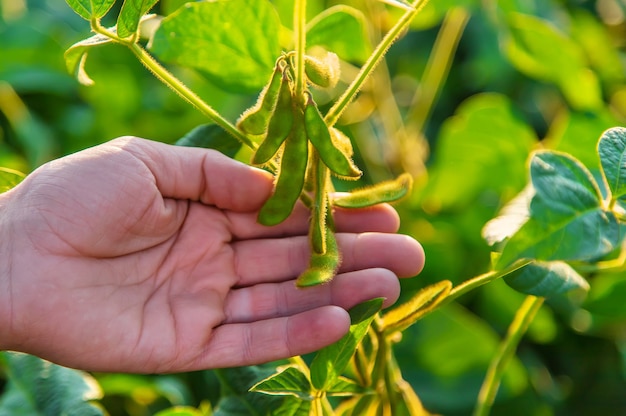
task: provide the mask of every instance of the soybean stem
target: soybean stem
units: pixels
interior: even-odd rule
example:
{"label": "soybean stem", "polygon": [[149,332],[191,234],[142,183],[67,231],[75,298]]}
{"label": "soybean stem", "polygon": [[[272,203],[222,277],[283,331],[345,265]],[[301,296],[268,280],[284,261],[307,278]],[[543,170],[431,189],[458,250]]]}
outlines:
{"label": "soybean stem", "polygon": [[514,355],[516,349],[522,337],[526,332],[529,326],[539,310],[545,298],[532,296],[528,296],[516,313],[514,319],[509,328],[506,336],[500,345],[498,352],[491,362],[479,394],[477,404],[472,416],[485,416],[489,413],[502,379],[504,372]]}
{"label": "soybean stem", "polygon": [[295,55],[295,95],[299,101],[303,100],[303,96],[305,88],[305,58],[304,60],[306,44],[306,0],[295,0],[294,7],[294,33]]}
{"label": "soybean stem", "polygon": [[398,39],[400,35],[419,11],[428,3],[428,0],[416,0],[411,3],[411,8],[406,11],[395,24],[386,34],[362,67],[357,76],[331,108],[326,115],[325,120],[329,127],[334,125],[351,102],[379,62],[383,59],[386,52],[391,45]]}

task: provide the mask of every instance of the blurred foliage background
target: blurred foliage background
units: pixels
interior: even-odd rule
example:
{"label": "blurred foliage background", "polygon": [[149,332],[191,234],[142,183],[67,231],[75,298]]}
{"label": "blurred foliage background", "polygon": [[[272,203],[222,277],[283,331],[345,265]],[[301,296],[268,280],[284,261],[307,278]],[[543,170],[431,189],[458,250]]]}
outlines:
{"label": "blurred foliage background", "polygon": [[[626,122],[626,5],[620,0],[431,0],[406,33],[389,51],[387,58],[339,124],[358,144],[359,165],[365,167],[365,181],[378,182],[408,169],[417,179],[413,196],[399,205],[403,231],[422,241],[428,260],[421,277],[403,281],[403,298],[430,283],[447,278],[456,284],[488,270],[490,249],[481,236],[483,225],[526,185],[528,153],[543,147],[569,152],[596,172],[599,166],[594,146],[603,130]],[[88,36],[88,25],[61,0],[0,0],[0,165],[27,173],[49,160],[122,135],[132,135],[172,143],[206,119],[153,78],[125,48],[108,45],[90,51],[87,68],[96,85],[83,87],[66,71],[63,54],[70,45]],[[506,375],[493,411],[493,415],[626,415],[626,280],[623,273],[591,276],[591,291],[585,298],[567,297],[552,299],[540,310]],[[464,415],[470,413],[491,357],[523,297],[499,281],[472,292],[405,331],[396,351],[401,369],[429,410],[445,415]],[[111,415],[148,415],[173,405],[215,404],[220,394],[219,374],[208,371],[180,375],[150,376],[95,374],[105,396],[100,402]],[[228,119],[233,120],[254,101],[256,94],[229,93],[192,70],[174,69],[177,75]],[[395,8],[373,0],[348,0],[341,2],[362,10],[367,19],[365,50],[371,48],[400,14]],[[276,0],[275,4],[288,33],[292,1]],[[183,4],[182,0],[162,0],[153,11],[165,16]],[[311,18],[336,1],[307,0]],[[344,76],[348,81],[364,58],[356,54],[350,62],[344,62]]]}

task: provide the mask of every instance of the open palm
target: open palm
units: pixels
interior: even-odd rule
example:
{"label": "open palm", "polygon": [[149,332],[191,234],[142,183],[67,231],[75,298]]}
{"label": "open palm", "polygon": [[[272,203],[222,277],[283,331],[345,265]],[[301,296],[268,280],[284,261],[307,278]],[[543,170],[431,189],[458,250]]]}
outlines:
{"label": "open palm", "polygon": [[345,309],[372,297],[385,297],[387,306],[395,301],[400,290],[396,277],[418,274],[423,264],[423,251],[414,239],[394,233],[399,225],[396,213],[388,206],[337,213],[338,238],[343,260],[340,274],[331,284],[302,290],[295,287],[294,280],[306,266],[309,254],[306,234],[308,213],[300,206],[286,222],[273,228],[256,224],[256,213],[271,192],[272,176],[209,150],[174,147],[137,138],[122,138],[44,165],[13,190],[0,196],[0,219],[4,237],[0,249],[9,261],[0,282],[8,299],[0,308],[6,321],[1,347],[32,353],[64,365],[97,371],[168,372],[253,364],[314,351],[340,338],[348,330],[349,318]]}

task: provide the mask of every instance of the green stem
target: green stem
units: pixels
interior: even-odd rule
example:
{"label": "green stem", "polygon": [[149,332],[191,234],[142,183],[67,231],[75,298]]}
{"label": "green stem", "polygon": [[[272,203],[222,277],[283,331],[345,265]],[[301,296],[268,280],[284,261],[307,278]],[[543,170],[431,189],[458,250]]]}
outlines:
{"label": "green stem", "polygon": [[443,81],[447,78],[453,58],[457,49],[459,41],[470,16],[469,12],[465,9],[461,7],[456,7],[447,12],[434,44],[432,52],[428,61],[422,78],[420,92],[413,98],[413,104],[408,113],[408,121],[411,125],[414,131],[422,131],[424,125],[432,110],[433,105],[439,94],[443,85]]}
{"label": "green stem", "polygon": [[383,59],[386,52],[389,48],[400,36],[415,16],[428,2],[428,0],[416,0],[410,5],[413,7],[404,13],[392,28],[388,31],[360,70],[357,76],[331,108],[326,115],[325,120],[329,127],[334,125],[338,120],[347,107],[355,97],[357,93],[373,71],[379,62]]}
{"label": "green stem", "polygon": [[295,56],[295,95],[298,100],[303,100],[303,96],[305,88],[305,58],[304,60],[306,45],[306,0],[295,0],[294,7],[294,34]]}
{"label": "green stem", "polygon": [[142,64],[161,81],[186,101],[192,105],[226,131],[245,145],[252,149],[256,149],[257,145],[245,135],[239,131],[236,127],[210,106],[153,58],[148,52],[139,45],[135,43],[128,46]]}
{"label": "green stem", "polygon": [[528,296],[516,313],[515,317],[508,330],[505,338],[502,342],[498,352],[491,362],[484,381],[480,391],[476,407],[472,416],[485,416],[489,413],[502,379],[504,372],[512,358],[522,337],[526,332],[529,326],[539,310],[543,303],[545,298],[532,296]]}

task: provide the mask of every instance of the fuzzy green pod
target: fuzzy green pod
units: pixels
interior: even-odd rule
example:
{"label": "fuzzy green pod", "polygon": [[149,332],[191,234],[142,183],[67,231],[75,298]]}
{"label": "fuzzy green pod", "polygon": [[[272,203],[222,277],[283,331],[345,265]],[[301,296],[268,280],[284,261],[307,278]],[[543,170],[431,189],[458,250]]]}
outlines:
{"label": "fuzzy green pod", "polygon": [[269,226],[276,225],[283,221],[289,216],[301,194],[303,189],[306,175],[308,158],[308,144],[302,121],[302,113],[297,109],[293,111],[298,113],[291,132],[285,141],[283,152],[280,163],[280,168],[273,193],[261,208],[258,218],[259,223]]}
{"label": "fuzzy green pod", "polygon": [[311,256],[309,267],[296,279],[296,286],[301,287],[309,287],[329,282],[336,274],[340,264],[340,255],[334,232],[331,227],[327,227],[325,234],[326,238],[326,251],[322,254],[313,252]]}
{"label": "fuzzy green pod", "polygon": [[305,58],[305,73],[310,82],[315,85],[324,88],[333,88],[338,82],[340,74],[340,65],[338,56],[334,53],[328,51],[324,58],[320,59],[306,55]]}
{"label": "fuzzy green pod", "polygon": [[307,136],[318,152],[322,160],[330,170],[342,177],[355,178],[359,178],[362,173],[349,157],[338,148],[334,144],[328,127],[309,93],[304,112],[304,118]]}
{"label": "fuzzy green pod", "polygon": [[385,181],[372,186],[356,190],[344,196],[333,199],[333,205],[345,208],[361,208],[370,206],[381,203],[397,201],[407,195],[410,191],[412,186],[413,180],[411,175],[407,173],[403,173],[394,180]]}
{"label": "fuzzy green pod", "polygon": [[326,189],[326,185],[329,178],[329,173],[327,168],[316,158],[314,158],[316,166],[312,170],[314,171],[315,191],[315,199],[312,211],[309,234],[310,241],[310,245],[315,253],[322,254],[326,253],[326,231],[327,227],[326,222],[328,199]]}
{"label": "fuzzy green pod", "polygon": [[257,149],[252,159],[252,164],[261,165],[267,163],[277,152],[291,131],[294,123],[294,106],[290,82],[288,76],[287,71],[282,71],[281,79],[278,97],[274,110],[268,123],[266,136]]}
{"label": "fuzzy green pod", "polygon": [[236,126],[245,133],[253,135],[264,135],[267,129],[269,120],[274,111],[279,94],[282,77],[281,64],[279,60],[276,65],[269,81],[263,89],[260,94],[255,105],[244,112],[238,120]]}

